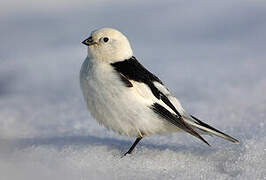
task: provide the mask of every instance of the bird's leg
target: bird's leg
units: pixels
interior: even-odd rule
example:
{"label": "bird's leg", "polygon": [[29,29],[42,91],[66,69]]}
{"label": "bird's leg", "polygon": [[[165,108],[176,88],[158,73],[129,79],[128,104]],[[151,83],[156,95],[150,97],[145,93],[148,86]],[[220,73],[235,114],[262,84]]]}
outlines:
{"label": "bird's leg", "polygon": [[138,137],[130,148],[124,155],[125,157],[127,154],[131,154],[131,153],[139,142],[142,138],[143,137]]}

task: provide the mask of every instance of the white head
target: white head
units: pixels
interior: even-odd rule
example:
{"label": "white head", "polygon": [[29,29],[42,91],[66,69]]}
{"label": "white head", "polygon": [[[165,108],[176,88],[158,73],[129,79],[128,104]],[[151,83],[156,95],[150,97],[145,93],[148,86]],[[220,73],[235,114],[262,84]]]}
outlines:
{"label": "white head", "polygon": [[133,53],[127,38],[120,32],[114,29],[108,28],[104,28],[92,32],[90,37],[84,40],[82,43],[88,46],[88,57],[101,61],[110,62],[110,63],[124,60],[130,58],[133,54]]}

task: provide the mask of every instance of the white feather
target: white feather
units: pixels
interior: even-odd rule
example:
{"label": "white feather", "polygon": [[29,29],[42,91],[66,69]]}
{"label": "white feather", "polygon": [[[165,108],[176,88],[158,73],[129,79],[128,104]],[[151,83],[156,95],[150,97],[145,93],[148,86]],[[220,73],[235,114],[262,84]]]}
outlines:
{"label": "white feather", "polygon": [[165,104],[156,98],[152,93],[149,87],[143,83],[132,81],[133,87],[129,88],[124,85],[120,78],[111,65],[105,62],[100,62],[94,59],[87,58],[84,62],[81,69],[80,78],[81,88],[89,109],[92,115],[99,123],[104,125],[107,129],[111,129],[118,133],[130,136],[140,136],[156,134],[167,133],[180,130],[178,128],[164,120],[159,116],[150,108],[153,103],[157,102],[163,105]]}

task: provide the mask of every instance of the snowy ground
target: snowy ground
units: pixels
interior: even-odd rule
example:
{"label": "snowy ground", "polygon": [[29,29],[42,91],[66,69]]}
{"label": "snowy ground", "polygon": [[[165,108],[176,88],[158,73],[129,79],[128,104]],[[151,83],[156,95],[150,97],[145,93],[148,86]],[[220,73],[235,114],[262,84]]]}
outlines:
{"label": "snowy ground", "polygon": [[[26,0],[1,2],[0,11],[0,170],[0,180],[28,179],[242,179],[266,179],[266,20],[266,3],[260,0],[212,1],[178,1],[170,0],[157,2],[147,1],[143,3],[132,1],[114,2],[101,0],[96,2],[72,1],[35,1]],[[86,49],[80,42],[93,30],[104,26],[117,28],[128,36],[136,56],[145,66],[160,77],[174,94],[179,98],[186,109],[206,122],[240,140],[242,144],[236,145],[218,138],[206,137],[213,147],[208,147],[188,134],[173,134],[148,138],[142,141],[132,155],[120,158],[135,139],[120,136],[106,130],[98,125],[90,116],[83,101],[79,87],[78,75],[80,66],[86,55]]]}

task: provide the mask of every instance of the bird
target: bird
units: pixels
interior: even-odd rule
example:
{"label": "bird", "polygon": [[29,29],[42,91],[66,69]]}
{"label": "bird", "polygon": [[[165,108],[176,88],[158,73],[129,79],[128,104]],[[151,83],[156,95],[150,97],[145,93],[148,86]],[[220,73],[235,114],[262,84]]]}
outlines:
{"label": "bird", "polygon": [[129,149],[124,155],[131,154],[134,149],[141,139],[156,134],[164,134],[178,132],[185,132],[190,134],[210,146],[210,145],[201,135],[214,135],[226,139],[236,144],[240,144],[238,140],[220,131],[205,123],[196,117],[186,112],[176,97],[170,93],[168,89],[159,78],[144,67],[137,59],[134,55],[127,37],[116,29],[108,28],[103,28],[92,31],[89,37],[85,39],[82,43],[87,46],[87,56],[81,67],[80,74],[80,86],[88,109],[93,118],[106,128],[115,132],[121,135],[124,135],[137,138]]}

